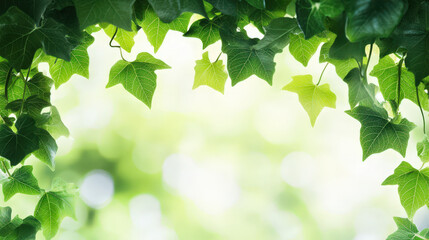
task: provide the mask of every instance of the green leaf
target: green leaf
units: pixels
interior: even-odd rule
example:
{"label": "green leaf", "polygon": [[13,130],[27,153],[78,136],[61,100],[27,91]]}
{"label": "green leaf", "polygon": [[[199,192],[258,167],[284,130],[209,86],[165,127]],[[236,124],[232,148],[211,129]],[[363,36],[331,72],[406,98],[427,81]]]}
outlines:
{"label": "green leaf", "polygon": [[10,7],[15,6],[17,7],[33,19],[35,24],[39,23],[41,18],[47,7],[51,2],[53,0],[2,0],[1,4],[0,5],[0,15],[4,14]]}
{"label": "green leaf", "polygon": [[300,75],[298,76],[292,76],[293,80],[282,89],[285,90],[297,93],[299,97],[299,101],[309,115],[312,127],[314,125],[318,116],[324,107],[336,108],[336,97],[334,93],[329,89],[329,84],[317,85],[314,84],[311,75]]}
{"label": "green leaf", "polygon": [[89,57],[87,52],[87,48],[94,42],[94,38],[88,34],[84,34],[83,42],[77,46],[71,53],[70,61],[65,61],[61,59],[50,57],[48,61],[49,65],[49,70],[53,80],[56,88],[65,83],[75,74],[81,75],[86,78],[89,78]]}
{"label": "green leaf", "polygon": [[0,36],[0,56],[6,58],[13,67],[18,70],[28,68],[32,61],[34,55],[37,49],[41,48],[49,55],[69,61],[70,59],[71,45],[66,37],[67,31],[63,25],[51,19],[47,19],[42,26],[38,27],[35,25],[33,20],[27,15],[16,7],[11,7],[7,12],[0,17],[0,32],[3,32]]}
{"label": "green leaf", "polygon": [[202,20],[195,21],[184,35],[186,37],[193,37],[198,38],[202,41],[203,45],[203,49],[204,49],[208,46],[220,40],[219,25],[220,24],[216,23],[216,19],[211,20],[207,19],[200,19]]}
{"label": "green leaf", "polygon": [[43,113],[44,116],[46,116],[46,121],[43,122],[40,127],[46,130],[56,139],[62,136],[68,137],[70,133],[69,132],[69,131],[62,121],[59,113],[56,107],[54,106],[50,106],[49,108],[50,112]]}
{"label": "green leaf", "polygon": [[14,171],[12,175],[9,177],[9,181],[5,182],[2,189],[5,201],[7,201],[16,194],[19,193],[30,195],[38,195],[40,192],[40,188],[39,188],[37,179],[32,175],[33,167],[31,166],[22,166],[22,167]]}
{"label": "green leaf", "polygon": [[349,103],[351,108],[353,108],[359,103],[369,107],[374,105],[378,106],[378,102],[375,97],[376,92],[376,86],[373,84],[368,84],[363,81],[360,74],[360,70],[357,68],[352,69],[344,78],[344,82],[348,84],[349,91],[348,92]]}
{"label": "green leaf", "polygon": [[334,17],[340,15],[344,9],[344,6],[341,0],[323,0],[319,1],[301,0],[296,0],[296,13],[298,22],[305,36],[305,39],[309,39],[315,35],[320,33],[325,30],[325,20],[327,16]]}
{"label": "green leaf", "polygon": [[417,232],[418,234],[418,230],[417,228],[409,219],[405,218],[394,217],[394,220],[398,228],[397,231],[392,234],[388,236],[387,240],[413,240],[416,238],[414,238]]}
{"label": "green leaf", "polygon": [[425,163],[429,162],[429,141],[426,136],[421,142],[417,143],[417,153],[422,162]]}
{"label": "green leaf", "polygon": [[16,113],[19,113],[21,109],[22,104],[23,106],[23,113],[28,113],[28,115],[36,119],[40,114],[42,110],[43,109],[51,105],[50,103],[42,99],[35,95],[26,98],[23,105],[22,103],[23,99],[21,99],[11,102],[7,105],[6,104],[6,109],[10,109],[12,111]]}
{"label": "green leaf", "polygon": [[27,115],[21,115],[18,119],[15,125],[17,132],[15,133],[14,131],[4,124],[0,125],[0,156],[4,157],[9,160],[12,166],[19,164],[27,155],[38,149],[38,137],[34,134],[37,129],[35,126],[35,122],[32,118]]}
{"label": "green leaf", "polygon": [[229,75],[225,71],[225,66],[222,61],[223,60],[218,60],[212,63],[209,58],[208,52],[205,52],[201,60],[196,61],[195,72],[195,78],[193,88],[194,89],[202,85],[206,85],[224,94],[224,89],[225,83]]}
{"label": "green leaf", "polygon": [[165,69],[170,68],[169,66],[160,60],[156,59],[148,53],[140,53],[135,61],[131,62],[126,62],[122,60],[118,61],[111,69],[109,76],[109,81],[106,87],[107,88],[114,86],[121,83],[125,89],[147,105],[149,108],[151,107],[152,99],[156,86],[156,77],[155,70]]}
{"label": "green leaf", "polygon": [[234,41],[227,45],[223,44],[223,51],[228,55],[227,67],[233,86],[242,81],[248,78],[254,74],[267,82],[271,85],[275,69],[274,57],[276,53],[275,51],[269,48],[265,48],[257,50],[254,46],[257,42],[253,40]]}
{"label": "green leaf", "polygon": [[265,5],[265,0],[246,0],[246,2],[247,2],[252,6],[259,9],[264,9],[266,4]]}
{"label": "green leaf", "polygon": [[304,39],[304,35],[302,34],[294,34],[290,35],[290,42],[289,49],[290,53],[294,56],[294,58],[305,66],[307,66],[308,63],[310,59],[314,54],[317,51],[318,47],[322,41],[322,39],[316,36],[313,37],[307,40]]}
{"label": "green leaf", "polygon": [[369,39],[382,38],[388,37],[399,23],[408,7],[408,1],[404,0],[386,0],[382,1],[376,0],[352,0],[348,2],[346,10],[347,14],[346,35],[351,42],[356,42]]}
{"label": "green leaf", "polygon": [[98,23],[105,22],[112,24],[120,28],[131,31],[132,11],[132,7],[135,1],[136,0],[73,0],[75,6],[81,29],[85,29],[87,27]]}
{"label": "green leaf", "polygon": [[[386,56],[380,60],[378,64],[374,66],[373,70],[371,71],[370,75],[378,78],[381,93],[382,93],[385,100],[388,101],[392,100],[397,102],[398,94],[398,67],[390,56]],[[400,89],[399,104],[405,97],[418,105],[419,104],[417,100],[415,83],[413,74],[404,67],[402,67],[401,72]],[[420,103],[425,110],[429,109],[429,100],[426,96],[424,84],[420,84],[418,90],[420,98]]]}
{"label": "green leaf", "polygon": [[299,33],[301,31],[298,26],[296,20],[291,18],[281,17],[283,18],[277,18],[271,21],[269,25],[266,28],[266,33],[263,38],[253,47],[258,50],[268,47],[280,51],[289,44],[290,40],[290,35]]}
{"label": "green leaf", "polygon": [[54,160],[58,147],[55,140],[49,133],[49,132],[43,129],[39,129],[35,132],[39,139],[39,149],[34,152],[33,154],[41,161],[46,164],[53,170],[55,169],[55,162]]}
{"label": "green leaf", "polygon": [[23,220],[17,216],[12,219],[11,214],[12,211],[10,207],[0,207],[0,238],[3,240],[35,240],[35,235],[40,229],[40,222],[32,216],[29,216]]}
{"label": "green leaf", "polygon": [[169,30],[174,30],[182,32],[187,32],[191,14],[183,14],[170,23],[165,23],[161,21],[161,20],[150,6],[147,7],[144,13],[144,17],[143,21],[139,22],[139,24],[143,29],[147,36],[148,40],[154,48],[154,52],[157,52],[163,42],[166,35]]}
{"label": "green leaf", "polygon": [[50,239],[54,237],[58,231],[60,224],[62,220],[65,216],[75,217],[70,213],[74,213],[72,199],[72,195],[64,191],[51,191],[43,194],[38,203],[35,209],[34,215],[40,222],[42,226],[43,232],[46,239]]}
{"label": "green leaf", "polygon": [[359,106],[351,110],[345,111],[351,116],[359,121],[362,126],[360,132],[360,140],[363,152],[363,160],[373,154],[382,152],[388,149],[392,149],[400,153],[404,158],[409,138],[409,132],[416,126],[404,118],[397,123],[389,120],[387,112],[381,109],[383,111],[377,111],[365,106]]}
{"label": "green leaf", "polygon": [[[137,34],[137,26],[134,24],[132,24],[132,31],[128,31],[120,28],[118,28],[116,35],[114,39],[125,51],[130,52],[135,43],[134,38]],[[109,24],[108,24],[101,25],[105,33],[111,38],[112,38],[115,32],[117,27],[113,25]]]}
{"label": "green leaf", "polygon": [[148,1],[156,13],[162,21],[167,23],[171,22],[182,14],[182,13],[187,12],[197,13],[205,17],[207,16],[205,10],[204,5],[202,0],[148,0]]}
{"label": "green leaf", "polygon": [[237,1],[235,0],[207,0],[207,2],[208,2],[218,9],[223,13],[227,15],[230,15],[235,16],[237,13]]}
{"label": "green leaf", "polygon": [[408,162],[403,161],[395,170],[393,174],[386,179],[381,185],[399,185],[398,190],[402,205],[405,209],[409,217],[412,218],[417,210],[426,205],[429,201],[429,167],[421,170],[414,169]]}

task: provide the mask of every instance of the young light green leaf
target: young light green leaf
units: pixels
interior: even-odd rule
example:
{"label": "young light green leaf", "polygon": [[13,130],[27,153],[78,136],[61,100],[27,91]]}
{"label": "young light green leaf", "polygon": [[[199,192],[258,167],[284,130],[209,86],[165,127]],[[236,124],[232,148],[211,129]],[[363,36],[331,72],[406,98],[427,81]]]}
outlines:
{"label": "young light green leaf", "polygon": [[[118,28],[116,35],[114,39],[125,51],[130,52],[135,43],[134,38],[137,33],[137,27],[133,22],[132,27],[132,31],[128,31],[120,28]],[[117,27],[113,25],[109,24],[102,24],[101,26],[106,34],[111,38],[112,38],[115,32]]]}
{"label": "young light green leaf", "polygon": [[318,47],[322,41],[322,39],[316,36],[314,36],[311,38],[307,40],[304,39],[304,35],[302,34],[293,34],[291,35],[290,36],[290,42],[289,49],[290,53],[294,56],[294,58],[305,66],[307,66],[308,62],[317,50]]}
{"label": "young light green leaf", "polygon": [[123,29],[131,31],[132,11],[132,7],[135,1],[136,0],[73,0],[76,8],[77,17],[78,17],[81,29],[85,29],[87,27],[98,23],[105,22],[112,24]]}
{"label": "young light green leaf", "polygon": [[39,149],[37,150],[33,153],[35,157],[36,157],[41,161],[46,164],[53,170],[55,169],[55,162],[54,160],[58,147],[55,140],[49,133],[49,132],[43,129],[37,129],[36,134],[39,139]]}
{"label": "young light green leaf", "polygon": [[187,13],[183,14],[173,21],[169,23],[165,23],[161,21],[161,20],[150,6],[148,5],[144,13],[144,17],[143,21],[139,22],[139,24],[143,29],[147,36],[148,40],[154,48],[154,50],[156,53],[162,44],[167,33],[170,29],[182,32],[186,32],[188,27],[191,15]]}
{"label": "young light green leaf", "polygon": [[[390,56],[386,56],[380,60],[378,64],[374,66],[373,70],[371,71],[370,75],[378,78],[381,93],[383,94],[384,99],[388,101],[390,100],[397,101],[399,100],[399,104],[405,97],[418,105],[415,83],[413,74],[404,67],[402,67],[401,71],[400,88],[398,88],[398,67]],[[418,90],[420,98],[420,103],[424,109],[429,109],[429,100],[426,96],[424,84],[420,84]],[[400,89],[400,94],[398,100],[398,89]]]}
{"label": "young light green leaf", "polygon": [[147,105],[149,108],[151,107],[152,99],[156,86],[156,77],[155,70],[166,69],[170,67],[160,60],[156,59],[147,53],[140,53],[135,61],[131,62],[126,62],[122,60],[118,61],[111,69],[109,76],[109,81],[106,87],[107,88],[114,86],[121,83],[125,89]]}
{"label": "young light green leaf", "polygon": [[35,125],[35,121],[28,115],[21,115],[18,119],[15,125],[17,132],[15,133],[14,131],[4,124],[0,125],[0,156],[1,156],[9,160],[12,166],[19,164],[27,155],[38,149],[38,137],[34,134],[37,129]]}
{"label": "young light green leaf", "polygon": [[46,115],[46,119],[40,127],[46,130],[56,139],[62,136],[68,137],[70,133],[69,132],[69,131],[62,121],[59,113],[56,107],[55,106],[51,106],[49,107],[50,111],[42,114]]}
{"label": "young light green leaf", "polygon": [[421,142],[417,143],[417,153],[422,162],[425,163],[429,162],[429,141],[427,137],[425,137]]}
{"label": "young light green leaf", "polygon": [[366,106],[359,106],[351,110],[345,111],[351,116],[356,119],[361,123],[360,140],[363,152],[363,160],[364,160],[374,153],[379,153],[391,148],[392,149],[398,152],[405,157],[406,150],[408,143],[410,131],[415,128],[415,125],[404,118],[397,123],[388,119],[388,115],[386,111],[382,109],[378,111]]}
{"label": "young light green leaf", "polygon": [[412,218],[417,210],[426,205],[429,201],[429,167],[422,170],[415,169],[408,163],[404,161],[395,169],[394,173],[386,179],[381,185],[399,185],[398,190],[402,205],[405,209],[409,217]]}
{"label": "young light green leaf", "polygon": [[300,75],[298,76],[292,76],[293,80],[282,89],[285,90],[297,93],[299,97],[299,101],[309,115],[312,127],[314,125],[318,116],[324,107],[336,108],[336,96],[330,89],[328,84],[324,84],[319,86],[314,84],[311,75]]}
{"label": "young light green leaf", "polygon": [[404,0],[387,0],[383,1],[373,0],[353,0],[348,2],[348,7],[346,10],[347,14],[346,35],[351,42],[355,42],[363,40],[388,37],[399,23],[408,7],[408,1]]}
{"label": "young light green leaf", "polygon": [[271,21],[269,25],[265,28],[266,32],[264,38],[255,45],[255,49],[259,50],[266,47],[275,48],[279,50],[277,51],[282,51],[284,47],[288,45],[290,41],[290,35],[299,33],[301,31],[298,26],[295,19],[291,18],[283,17],[281,18],[277,18]]}
{"label": "young light green leaf", "polygon": [[32,172],[33,168],[32,166],[22,166],[22,167],[14,171],[7,182],[4,183],[2,188],[5,201],[7,201],[16,194],[19,193],[30,195],[38,195],[40,192],[40,188],[39,188],[37,179],[33,176]]}
{"label": "young light green leaf", "polygon": [[398,228],[397,231],[390,235],[388,237],[386,240],[415,240],[416,233],[418,233],[418,230],[416,226],[409,219],[405,218],[394,217],[394,220]]}
{"label": "young light green leaf", "polygon": [[206,19],[202,19],[193,23],[190,28],[184,35],[186,37],[195,37],[200,39],[203,45],[203,49],[204,49],[208,46],[220,40],[219,26],[216,22],[216,19],[212,20]]}
{"label": "young light green leaf", "polygon": [[64,191],[56,192],[51,191],[43,194],[38,203],[35,209],[34,215],[40,222],[42,226],[43,232],[46,239],[50,239],[54,237],[58,231],[62,219],[66,216],[74,217],[74,212],[72,200],[72,195]]}
{"label": "young light green leaf", "polygon": [[193,88],[194,89],[202,85],[206,85],[224,94],[224,89],[225,83],[229,75],[225,71],[225,66],[221,60],[217,60],[213,63],[210,61],[208,52],[205,52],[202,59],[196,61],[195,72],[195,78]]}
{"label": "young light green leaf", "polygon": [[42,26],[38,27],[34,24],[34,20],[16,7],[11,7],[7,12],[0,17],[0,32],[3,32],[0,36],[0,56],[5,57],[16,70],[25,69],[29,67],[36,51],[41,48],[49,55],[70,61],[71,45],[66,37],[66,30],[63,25],[49,18],[45,20]]}
{"label": "young light green leaf", "polygon": [[55,88],[57,88],[61,85],[65,83],[75,74],[81,75],[86,78],[89,78],[89,57],[87,52],[87,48],[94,42],[94,38],[89,34],[84,34],[83,42],[76,47],[71,53],[70,61],[63,61],[65,60],[49,57],[48,61],[49,65],[49,70],[53,80],[55,83]]}

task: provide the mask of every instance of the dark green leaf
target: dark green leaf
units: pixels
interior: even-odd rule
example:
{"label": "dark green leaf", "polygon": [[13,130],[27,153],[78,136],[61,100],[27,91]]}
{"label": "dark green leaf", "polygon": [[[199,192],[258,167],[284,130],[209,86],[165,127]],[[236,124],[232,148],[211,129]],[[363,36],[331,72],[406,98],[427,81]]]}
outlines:
{"label": "dark green leaf", "polygon": [[41,18],[47,7],[51,2],[53,0],[2,0],[0,3],[0,15],[4,14],[10,7],[15,6],[22,10],[24,12],[33,19],[35,24],[39,24]]}
{"label": "dark green leaf", "polygon": [[237,13],[237,4],[238,4],[236,0],[207,0],[207,2],[211,3],[214,7],[218,9],[223,13],[229,15],[235,16]]}
{"label": "dark green leaf", "polygon": [[136,0],[73,0],[75,4],[77,15],[79,19],[81,29],[84,29],[89,26],[95,24],[105,22],[112,24],[118,27],[126,30],[131,31],[132,11],[132,7],[135,1]]}
{"label": "dark green leaf", "polygon": [[202,41],[203,45],[203,49],[204,49],[208,46],[220,40],[219,25],[220,24],[216,23],[216,19],[212,20],[206,19],[202,19],[193,23],[190,28],[184,35],[186,37],[194,37],[198,38]]}
{"label": "dark green leaf", "polygon": [[257,43],[254,47],[255,49],[259,50],[263,48],[268,47],[272,49],[277,49],[277,51],[282,51],[284,47],[288,45],[290,41],[290,34],[295,34],[301,32],[297,24],[296,19],[288,18],[278,18],[273,20],[272,20],[270,24],[266,27],[266,33],[263,39]]}
{"label": "dark green leaf", "polygon": [[55,169],[55,162],[54,160],[58,147],[55,140],[49,133],[49,132],[43,129],[38,129],[38,131],[36,131],[36,134],[39,139],[39,149],[34,152],[33,154],[41,161],[46,164],[53,170]]}
{"label": "dark green leaf", "polygon": [[148,0],[150,4],[156,13],[159,18],[164,22],[168,23],[172,21],[178,17],[184,12],[188,12],[197,13],[203,16],[206,16],[204,5],[202,0]]}
{"label": "dark green leaf", "polygon": [[17,132],[15,133],[14,131],[4,124],[0,125],[0,156],[4,157],[9,160],[12,166],[19,164],[27,155],[38,149],[38,138],[35,133],[37,129],[35,126],[35,122],[30,116],[26,115],[21,115],[18,119],[15,125]]}
{"label": "dark green leaf", "polygon": [[378,102],[375,98],[376,90],[376,86],[373,84],[368,84],[363,81],[360,74],[360,70],[358,68],[354,68],[347,74],[344,80],[348,85],[349,91],[348,95],[350,107],[353,108],[359,103],[366,106],[370,106],[377,105]]}

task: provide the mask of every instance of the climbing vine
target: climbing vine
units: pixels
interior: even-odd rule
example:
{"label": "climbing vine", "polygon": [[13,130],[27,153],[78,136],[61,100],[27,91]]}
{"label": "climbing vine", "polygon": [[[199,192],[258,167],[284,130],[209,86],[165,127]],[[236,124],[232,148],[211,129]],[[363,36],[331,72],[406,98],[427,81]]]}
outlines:
{"label": "climbing vine", "polygon": [[[417,210],[429,204],[429,141],[426,135],[425,115],[429,108],[429,0],[166,0],[1,0],[0,9],[0,180],[5,201],[11,201],[16,194],[38,195],[39,199],[32,216],[14,218],[10,207],[0,207],[0,239],[34,239],[39,230],[49,240],[57,234],[62,219],[66,216],[74,217],[73,203],[76,189],[72,184],[55,181],[46,189],[41,187],[32,173],[33,167],[25,161],[32,154],[54,171],[58,137],[70,135],[61,120],[59,112],[50,102],[51,87],[58,88],[76,74],[88,78],[89,57],[86,49],[95,41],[91,33],[103,30],[111,39],[108,45],[118,49],[122,58],[111,68],[107,88],[120,85],[150,108],[156,85],[156,71],[170,68],[167,64],[148,53],[142,52],[133,60],[123,58],[122,51],[131,52],[137,32],[143,30],[156,53],[169,30],[182,32],[183,36],[201,39],[202,49],[221,40],[222,46],[219,52],[209,53],[218,59],[212,61],[207,51],[202,53],[202,59],[196,60],[194,89],[204,84],[222,93],[229,75],[233,86],[254,75],[272,85],[276,64],[273,58],[287,47],[294,58],[306,67],[313,55],[320,49],[319,63],[327,63],[316,82],[311,75],[297,75],[282,89],[298,94],[300,102],[308,114],[312,125],[316,125],[317,117],[325,107],[336,108],[336,96],[322,77],[328,64],[334,65],[337,74],[348,86],[348,97],[350,108],[346,113],[361,123],[360,136],[363,160],[374,154],[393,149],[405,158],[410,132],[417,126],[400,114],[402,99],[408,99],[416,104],[421,114],[424,137],[416,146],[422,164],[416,168],[404,160],[382,184],[398,186],[399,199],[407,215],[393,218],[399,229],[387,237],[388,240],[429,240],[429,229],[417,229],[413,222],[413,217]],[[250,24],[254,25],[263,35],[262,39],[250,38],[244,27]],[[49,77],[38,71],[38,65],[43,62],[49,63]],[[377,47],[379,54],[379,63],[372,63],[374,51]],[[378,85],[368,82],[368,75],[378,78]],[[219,58],[223,53],[227,56],[226,66]],[[375,97],[380,91],[383,101]]]}

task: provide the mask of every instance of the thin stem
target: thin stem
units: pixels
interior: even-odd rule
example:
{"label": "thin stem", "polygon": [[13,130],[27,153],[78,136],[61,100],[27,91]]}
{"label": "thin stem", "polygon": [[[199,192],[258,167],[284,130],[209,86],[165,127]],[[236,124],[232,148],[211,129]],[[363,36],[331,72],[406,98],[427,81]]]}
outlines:
{"label": "thin stem", "polygon": [[[20,115],[22,114],[24,107],[25,100],[25,96],[26,92],[28,79],[31,71],[31,63],[29,69],[28,67],[27,75],[24,81],[24,86],[22,99],[21,108],[19,114]],[[22,76],[22,73],[21,74]]]}
{"label": "thin stem", "polygon": [[326,63],[326,64],[321,73],[318,81],[316,85],[319,85],[323,76],[324,73],[326,69],[329,64],[330,63]]}
{"label": "thin stem", "polygon": [[373,49],[373,44],[371,44],[369,53],[368,58],[367,64],[366,65],[364,75],[365,73],[365,77],[366,79],[367,71],[371,58]]}
{"label": "thin stem", "polygon": [[5,163],[4,164],[4,160],[1,160],[2,165],[6,172],[9,177],[11,177],[11,175]]}
{"label": "thin stem", "polygon": [[401,58],[401,59],[398,65],[398,77],[397,94],[397,104],[399,108],[400,100],[400,96],[401,84],[401,80],[402,66],[404,59],[405,58]]}
{"label": "thin stem", "polygon": [[417,102],[421,113],[423,124],[423,133],[426,134],[426,127],[425,118],[423,110],[421,106],[419,95],[418,86],[416,86],[416,92]]}
{"label": "thin stem", "polygon": [[222,51],[221,51],[218,56],[214,63],[216,63],[219,59],[222,54]]}
{"label": "thin stem", "polygon": [[5,88],[4,92],[5,96],[5,99],[8,100],[8,91],[9,83],[12,73],[13,68],[11,67],[10,67],[8,72],[7,75],[5,83]]}
{"label": "thin stem", "polygon": [[112,45],[112,43],[117,34],[118,30],[118,27],[116,27],[115,31],[109,43],[109,46],[113,48],[118,48],[120,52],[120,55],[122,59],[123,60],[127,62],[129,62],[123,57],[122,48],[120,46],[116,45]]}

